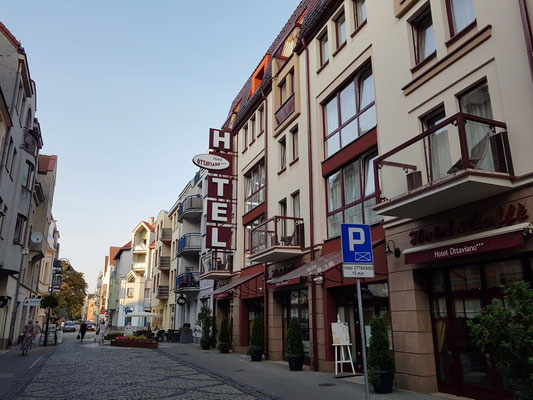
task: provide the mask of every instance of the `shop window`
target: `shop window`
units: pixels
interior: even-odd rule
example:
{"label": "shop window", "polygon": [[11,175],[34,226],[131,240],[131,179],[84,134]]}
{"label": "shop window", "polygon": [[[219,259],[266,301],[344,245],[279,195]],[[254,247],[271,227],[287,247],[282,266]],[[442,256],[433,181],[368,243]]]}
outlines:
{"label": "shop window", "polygon": [[346,31],[346,19],[344,13],[343,13],[335,20],[336,38],[337,43],[336,44],[338,50],[342,45],[346,43],[347,38]]}
{"label": "shop window", "polygon": [[327,31],[322,34],[322,36],[317,40],[319,40],[319,44],[320,66],[324,65],[328,62],[329,58],[329,53],[328,36]]}
{"label": "shop window", "polygon": [[308,289],[301,289],[292,291],[286,293],[286,299],[284,309],[284,338],[283,342],[284,348],[284,354],[286,353],[287,345],[287,333],[289,324],[291,318],[295,317],[299,319],[304,348],[304,354],[308,359],[310,352],[310,339],[309,320],[308,297]]}
{"label": "shop window", "polygon": [[486,284],[488,288],[497,288],[501,286],[508,286],[515,282],[523,279],[522,266],[519,259],[511,259],[513,260],[502,261],[488,264],[485,266]]}
{"label": "shop window", "polygon": [[340,170],[327,177],[326,181],[327,189],[327,214],[328,236],[330,238],[340,236],[341,223],[358,223],[373,224],[379,222],[382,218],[374,212],[373,207],[376,203],[374,177],[373,161],[378,157],[376,153],[370,155],[364,156],[354,161]]}
{"label": "shop window", "polygon": [[245,176],[245,214],[258,206],[264,202],[265,198],[265,177],[264,162],[262,161],[252,168]]}
{"label": "shop window", "polygon": [[335,94],[323,107],[324,129],[325,127],[325,157],[328,158],[376,126],[376,112],[375,107],[373,77],[370,66],[367,66],[360,72],[344,87]]}
{"label": "shop window", "polygon": [[477,265],[473,265],[469,266],[466,266],[454,268],[450,271],[450,282],[452,292],[476,289],[481,289],[481,276],[480,267]]}
{"label": "shop window", "polygon": [[431,11],[429,5],[423,9],[416,19],[411,22],[413,35],[415,55],[415,63],[418,64],[435,52],[435,45],[434,32]]}
{"label": "shop window", "polygon": [[451,18],[450,25],[451,35],[452,37],[467,27],[475,21],[475,15],[473,5],[473,0],[446,0],[447,9],[449,18]]}
{"label": "shop window", "polygon": [[367,17],[366,16],[366,0],[355,0],[354,2],[355,24],[356,28],[358,28],[365,22],[366,22]]}

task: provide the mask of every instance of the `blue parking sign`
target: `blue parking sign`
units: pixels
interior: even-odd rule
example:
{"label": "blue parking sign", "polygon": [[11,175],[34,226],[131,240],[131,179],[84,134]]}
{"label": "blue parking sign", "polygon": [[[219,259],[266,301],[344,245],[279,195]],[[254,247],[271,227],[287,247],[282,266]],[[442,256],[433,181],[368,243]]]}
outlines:
{"label": "blue parking sign", "polygon": [[372,264],[374,261],[373,256],[371,234],[369,225],[359,224],[341,224],[341,239],[343,263]]}

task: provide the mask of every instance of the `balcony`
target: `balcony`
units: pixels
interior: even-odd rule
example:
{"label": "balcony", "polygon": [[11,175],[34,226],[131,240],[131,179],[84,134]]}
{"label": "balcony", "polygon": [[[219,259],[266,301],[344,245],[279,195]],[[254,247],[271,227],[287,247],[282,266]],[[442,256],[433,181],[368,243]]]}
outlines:
{"label": "balcony", "polygon": [[374,209],[378,214],[395,217],[418,218],[460,206],[505,192],[512,187],[511,178],[514,173],[505,123],[462,113],[458,113],[379,157],[374,163],[377,204]]}
{"label": "balcony", "polygon": [[162,228],[160,232],[160,238],[161,242],[166,243],[166,244],[170,245],[172,240],[172,229],[170,228]]}
{"label": "balcony", "polygon": [[200,279],[227,279],[231,277],[233,268],[233,257],[232,253],[213,250],[201,256],[200,271]]}
{"label": "balcony", "polygon": [[295,110],[295,99],[294,92],[280,107],[275,113],[275,116],[277,124],[278,125],[282,124]]}
{"label": "balcony", "polygon": [[176,279],[176,285],[174,290],[176,293],[187,292],[195,292],[200,290],[199,272],[187,272],[179,275]]}
{"label": "balcony", "polygon": [[132,265],[132,269],[136,271],[143,270],[143,272],[146,268],[146,263],[133,263]]}
{"label": "balcony", "polygon": [[159,299],[168,299],[169,295],[169,287],[168,285],[164,286],[162,285],[158,285],[160,286],[157,286],[156,298]]}
{"label": "balcony", "polygon": [[278,262],[304,254],[304,241],[305,235],[303,219],[283,216],[275,216],[252,229],[250,233],[250,242],[251,240],[249,260],[253,263]]}
{"label": "balcony", "polygon": [[147,251],[148,249],[148,247],[146,243],[139,243],[135,245],[134,244],[133,251],[137,253],[142,253]]}
{"label": "balcony", "polygon": [[184,218],[189,220],[197,218],[201,216],[203,209],[202,195],[192,195],[187,197],[181,202],[179,206],[178,219],[179,222],[182,222]]}
{"label": "balcony", "polygon": [[158,258],[157,265],[158,269],[162,271],[169,271],[170,269],[170,257],[168,256],[162,256]]}
{"label": "balcony", "polygon": [[177,252],[177,256],[189,254],[197,254],[201,249],[201,233],[189,233],[184,235],[179,239],[178,243]]}

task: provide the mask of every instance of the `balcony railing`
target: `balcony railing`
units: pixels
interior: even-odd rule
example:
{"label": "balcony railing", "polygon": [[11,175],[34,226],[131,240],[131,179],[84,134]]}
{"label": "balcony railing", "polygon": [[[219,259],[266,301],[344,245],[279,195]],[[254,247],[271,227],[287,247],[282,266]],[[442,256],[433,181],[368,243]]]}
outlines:
{"label": "balcony railing", "polygon": [[232,253],[225,252],[213,250],[201,256],[200,270],[200,274],[202,279],[214,279],[226,277],[230,276],[233,270],[233,257]]}
{"label": "balcony railing", "polygon": [[[379,214],[403,217],[417,217],[421,213],[436,212],[434,201],[426,195],[433,190],[447,190],[448,209],[458,205],[450,195],[456,195],[449,189],[451,182],[466,176],[475,177],[477,181],[454,186],[458,196],[463,198],[462,202],[476,200],[486,195],[495,194],[505,189],[502,185],[492,181],[487,183],[488,178],[507,179],[514,174],[506,128],[505,123],[462,113],[458,113],[377,158],[374,164],[374,175],[377,192],[377,204],[375,209]],[[393,207],[392,203],[423,194],[426,198],[426,204],[418,203],[404,204],[400,207]]]}
{"label": "balcony railing", "polygon": [[132,266],[132,268],[138,270],[145,269],[146,267],[146,263],[133,263]]}
{"label": "balcony railing", "polygon": [[157,267],[161,270],[169,270],[170,268],[170,257],[168,256],[161,256],[160,258],[159,256],[157,263]]}
{"label": "balcony railing", "polygon": [[280,107],[275,113],[275,116],[277,124],[279,125],[285,121],[295,110],[295,97],[294,92]]}
{"label": "balcony railing", "polygon": [[[283,216],[275,216],[251,230],[249,239],[250,259],[253,261],[257,261],[261,262],[270,261],[274,262],[294,256],[301,253],[304,247],[304,223],[302,218],[289,217]],[[264,254],[267,258],[259,260],[256,258],[260,254]]]}
{"label": "balcony railing", "polygon": [[147,244],[143,243],[141,243],[134,246],[134,251],[143,251],[147,250],[148,247]]}
{"label": "balcony railing", "polygon": [[170,228],[162,228],[160,232],[160,240],[163,241],[171,241],[172,239],[172,229]]}
{"label": "balcony railing", "polygon": [[184,235],[179,239],[178,243],[177,252],[177,256],[183,253],[192,252],[196,252],[200,251],[201,247],[201,233],[189,233]]}
{"label": "balcony railing", "polygon": [[202,199],[202,195],[192,195],[187,197],[181,202],[179,206],[178,219],[181,222],[184,217],[190,217],[192,218],[201,215],[203,208]]}
{"label": "balcony railing", "polygon": [[168,285],[162,286],[164,285],[158,285],[157,288],[156,298],[161,299],[168,299],[169,295],[169,287]]}
{"label": "balcony railing", "polygon": [[200,284],[199,277],[199,272],[187,272],[179,275],[176,279],[176,287],[175,285],[176,290],[185,289],[190,290],[199,289]]}

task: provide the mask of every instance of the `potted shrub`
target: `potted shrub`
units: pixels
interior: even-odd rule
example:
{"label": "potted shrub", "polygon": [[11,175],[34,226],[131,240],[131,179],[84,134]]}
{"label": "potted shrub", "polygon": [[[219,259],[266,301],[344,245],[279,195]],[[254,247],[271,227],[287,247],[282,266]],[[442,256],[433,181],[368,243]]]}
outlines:
{"label": "potted shrub", "polygon": [[301,330],[300,325],[298,318],[294,317],[291,318],[288,330],[288,340],[287,355],[289,366],[291,371],[301,371],[303,366],[304,360],[304,349]]}
{"label": "potted shrub", "polygon": [[248,353],[251,357],[251,361],[261,361],[262,359],[264,348],[264,327],[263,320],[257,316],[252,322],[251,336],[250,341],[250,345],[248,349]]}
{"label": "potted shrub", "polygon": [[377,393],[392,393],[394,375],[394,360],[393,353],[390,349],[387,327],[382,317],[373,317],[370,323],[371,327],[371,334],[368,352],[368,362],[369,380]]}
{"label": "potted shrub", "polygon": [[183,344],[188,344],[193,342],[193,332],[192,332],[190,323],[184,323],[182,328],[180,330],[180,343]]}
{"label": "potted shrub", "polygon": [[212,312],[210,308],[206,306],[202,306],[200,313],[198,314],[198,318],[196,323],[200,328],[202,334],[200,342],[200,345],[203,350],[207,350],[211,349],[212,345],[211,331],[213,323],[214,317],[212,316]]}
{"label": "potted shrub", "polygon": [[217,335],[218,331],[216,323],[216,318],[213,317],[211,321],[212,324],[211,329],[210,338],[210,342],[211,348],[216,348],[217,342]]}
{"label": "potted shrub", "polygon": [[219,347],[220,353],[224,354],[229,352],[230,346],[230,333],[228,323],[228,321],[225,317],[222,321],[220,330],[219,341]]}

